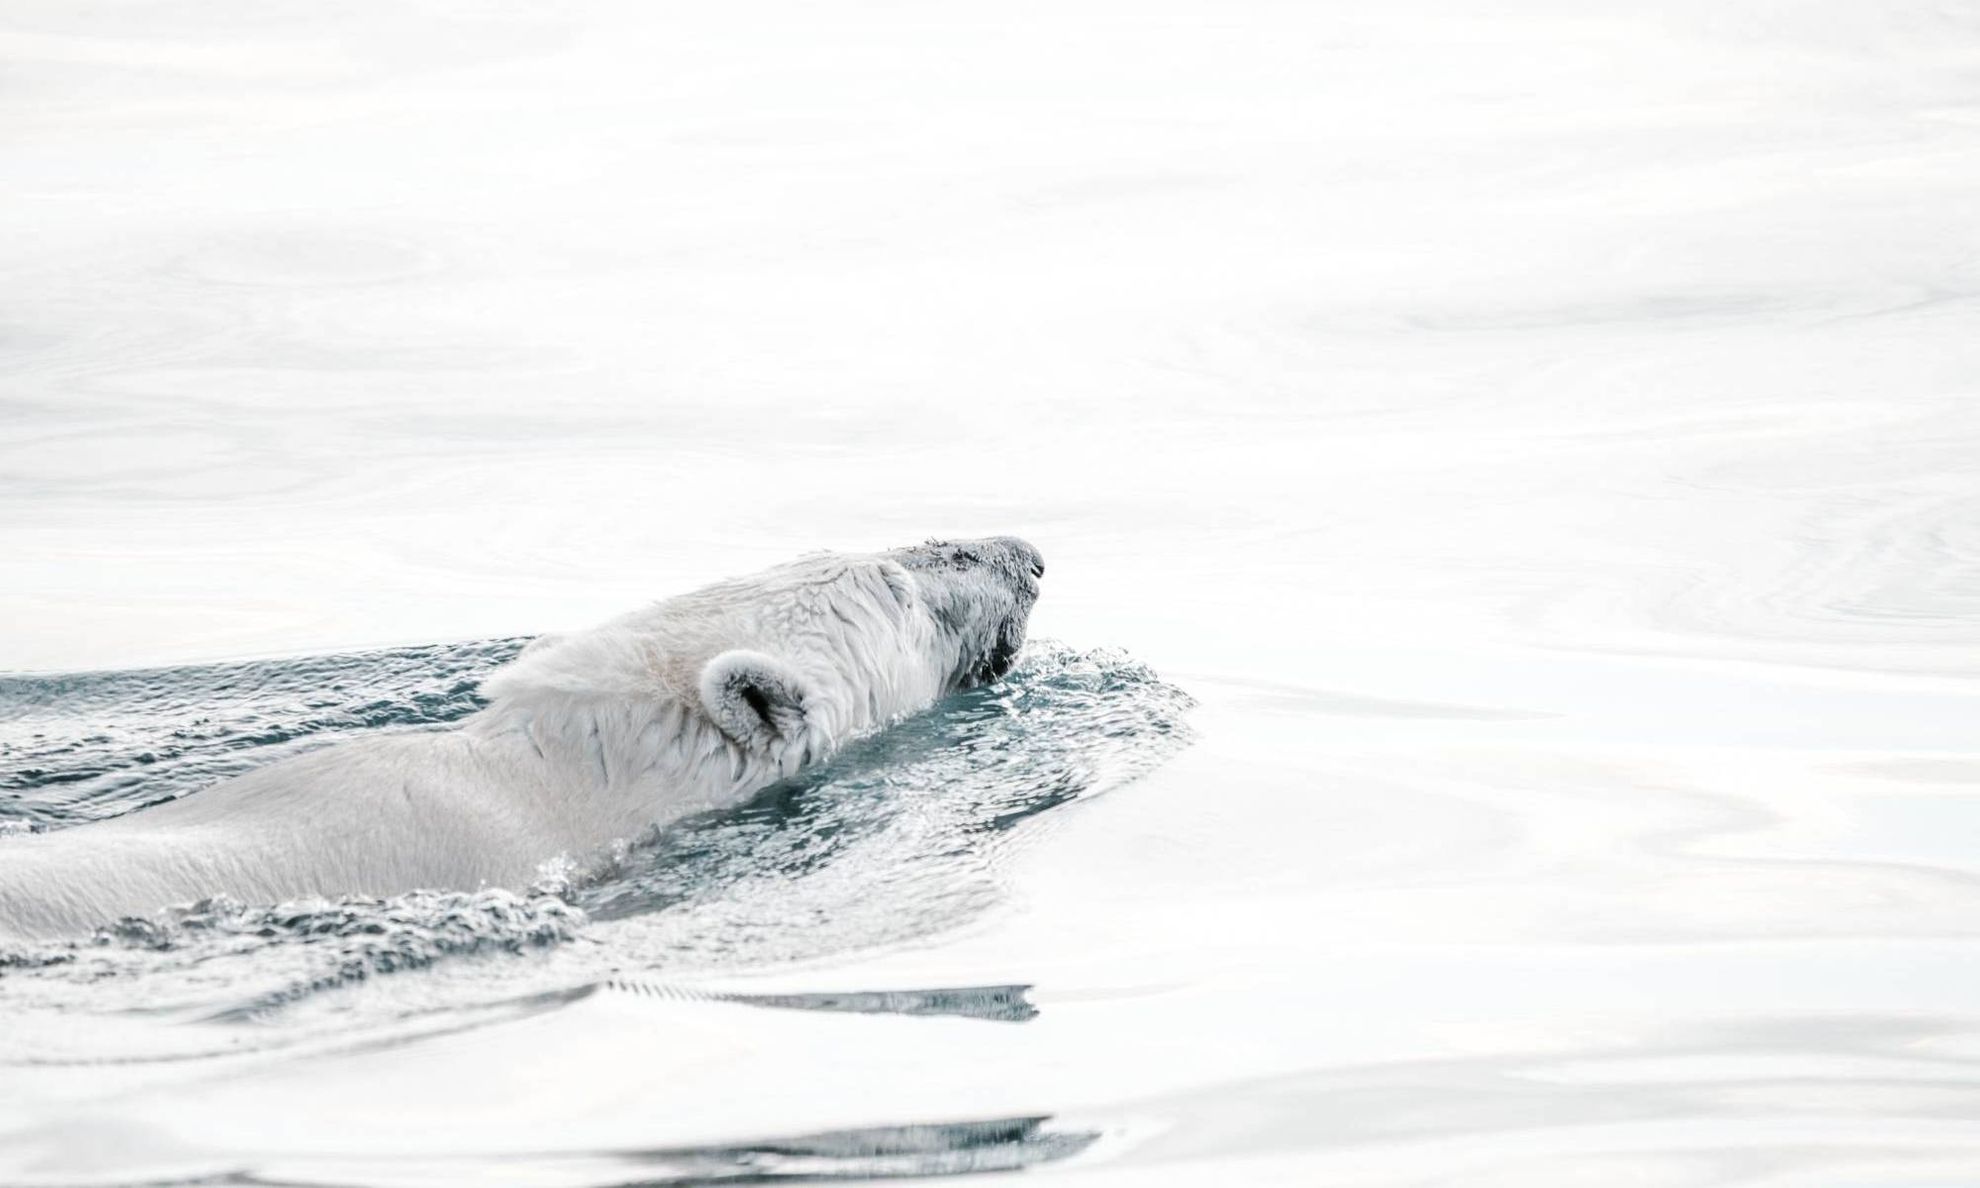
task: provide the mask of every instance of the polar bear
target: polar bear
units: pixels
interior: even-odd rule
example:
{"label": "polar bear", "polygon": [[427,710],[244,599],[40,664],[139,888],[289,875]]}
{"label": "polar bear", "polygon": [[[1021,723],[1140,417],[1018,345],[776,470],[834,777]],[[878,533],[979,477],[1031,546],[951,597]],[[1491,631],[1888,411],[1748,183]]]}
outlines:
{"label": "polar bear", "polygon": [[0,841],[0,936],[27,938],[73,934],[117,918],[222,894],[254,904],[311,896],[390,895],[421,888],[523,887],[553,856],[579,856],[689,813],[738,805],[764,786],[821,761],[848,740],[933,704],[946,693],[995,681],[1014,664],[1045,568],[1037,548],[1015,537],[929,543],[870,555],[824,553],[657,603],[589,630],[538,639],[481,684],[486,706],[449,731],[355,740],[269,765],[187,797],[110,821]]}

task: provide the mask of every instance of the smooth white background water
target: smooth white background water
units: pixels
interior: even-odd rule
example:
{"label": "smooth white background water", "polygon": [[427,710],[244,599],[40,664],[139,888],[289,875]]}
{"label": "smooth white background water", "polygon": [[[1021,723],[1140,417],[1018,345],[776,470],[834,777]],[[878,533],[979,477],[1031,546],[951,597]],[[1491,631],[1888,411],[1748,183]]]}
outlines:
{"label": "smooth white background water", "polygon": [[739,980],[810,988],[1035,983],[1033,1022],[802,1016],[615,997],[456,1039],[143,1091],[141,1070],[75,1072],[76,1134],[30,1164],[57,1178],[164,1151],[383,1155],[410,1183],[423,1156],[664,1146],[880,1123],[1050,1113],[1106,1136],[1087,1154],[1025,1173],[1089,1183],[1955,1185],[1980,1167],[1980,12],[1948,3],[1072,4],[128,4],[15,1],[0,18],[0,668],[66,670],[528,632],[581,624],[670,591],[817,547],[880,547],[934,534],[1023,533],[1051,565],[1034,629],[1082,645],[1121,644],[1198,695],[1200,744],[1145,782],[1044,817],[1019,849],[1004,905],[958,936]]}

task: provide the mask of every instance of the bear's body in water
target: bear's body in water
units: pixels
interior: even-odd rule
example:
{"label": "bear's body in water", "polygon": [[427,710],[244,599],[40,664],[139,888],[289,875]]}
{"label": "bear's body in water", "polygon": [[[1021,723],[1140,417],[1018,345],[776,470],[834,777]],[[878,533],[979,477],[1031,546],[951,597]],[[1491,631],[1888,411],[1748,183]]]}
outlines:
{"label": "bear's body in water", "polygon": [[487,705],[451,731],[353,741],[270,765],[178,800],[110,821],[0,842],[0,938],[62,935],[218,894],[260,904],[318,895],[391,895],[421,888],[523,887],[557,855],[579,856],[685,814],[739,804],[765,786],[826,758],[847,740],[930,706],[944,694],[996,679],[1014,663],[1044,569],[1037,550],[1015,537],[920,545],[877,554],[822,554],[667,600],[586,631],[539,639],[481,684]]}

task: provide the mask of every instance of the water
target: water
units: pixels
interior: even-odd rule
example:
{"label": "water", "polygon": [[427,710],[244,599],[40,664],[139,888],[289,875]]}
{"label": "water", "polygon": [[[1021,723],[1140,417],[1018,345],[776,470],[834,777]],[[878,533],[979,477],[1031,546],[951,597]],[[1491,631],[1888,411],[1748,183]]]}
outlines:
{"label": "water", "polygon": [[653,1183],[963,1173],[1111,1184],[1954,1185],[1979,1180],[1980,660],[1980,24],[1958,4],[1883,4],[1021,4],[973,14],[879,4],[123,6],[26,1],[0,17],[6,162],[0,264],[0,668],[9,669],[0,792],[11,827],[60,827],[196,788],[249,762],[361,730],[435,728],[472,705],[472,678],[523,638],[818,547],[880,548],[935,534],[1024,534],[1050,562],[1028,677],[851,754],[820,783],[631,847],[604,883],[349,905],[209,905],[167,928],[128,928],[0,970],[0,1183]]}
{"label": "water", "polygon": [[[266,1023],[318,994],[454,958],[526,954],[583,940],[603,945],[603,963],[574,958],[476,974],[476,993],[521,996],[633,969],[648,975],[764,966],[888,945],[950,929],[996,900],[1001,850],[1030,818],[1129,781],[1187,743],[1189,696],[1123,655],[1035,641],[1011,676],[847,747],[830,763],[768,789],[740,809],[702,815],[620,842],[603,868],[579,876],[569,859],[549,856],[536,886],[254,906],[218,899],[156,917],[108,921],[89,939],[0,947],[18,1024],[5,1054],[32,1065],[101,1059],[91,1030],[64,1024],[76,1010],[160,1013],[182,1020]],[[508,640],[279,661],[9,680],[0,685],[0,753],[17,765],[0,819],[13,833],[59,829],[143,808],[284,755],[380,731],[439,728],[479,707],[474,678],[517,654],[523,641]],[[370,1016],[395,1019],[391,991],[325,1003],[340,1035]],[[182,1028],[140,1051],[119,1035],[109,1059],[154,1059],[196,1033]],[[257,1035],[222,1028],[195,1041],[240,1051]],[[1007,1018],[1022,1007],[1022,995],[974,1013]],[[921,1013],[914,991],[898,1012]],[[56,1016],[29,1024],[36,1008]]]}

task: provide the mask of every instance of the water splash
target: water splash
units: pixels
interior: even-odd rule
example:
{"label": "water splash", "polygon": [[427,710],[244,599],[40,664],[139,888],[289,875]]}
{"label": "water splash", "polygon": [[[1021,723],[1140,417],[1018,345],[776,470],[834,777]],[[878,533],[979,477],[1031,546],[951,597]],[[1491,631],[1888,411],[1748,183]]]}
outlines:
{"label": "water splash", "polygon": [[[768,789],[742,808],[685,819],[581,863],[549,863],[538,887],[245,905],[219,898],[153,917],[112,922],[87,939],[0,954],[0,1006],[19,1011],[139,1013],[178,1020],[265,1023],[324,991],[447,963],[463,971],[446,992],[488,997],[640,971],[670,975],[827,955],[930,934],[964,921],[998,900],[1000,857],[1023,823],[1059,805],[1111,789],[1156,765],[1187,741],[1190,697],[1122,653],[1036,641],[1012,675],[852,745],[828,764]],[[379,731],[438,728],[475,710],[478,678],[519,651],[523,640],[503,640],[281,661],[0,681],[0,829],[59,829],[136,810],[289,753]],[[0,1059],[63,1057],[37,1044]]]}
{"label": "water splash", "polygon": [[931,711],[853,745],[825,766],[770,788],[743,808],[682,821],[624,848],[605,876],[574,890],[573,900],[597,921],[633,918],[672,968],[795,958],[926,935],[977,911],[1000,895],[996,866],[1006,835],[1027,819],[1078,798],[1103,792],[1144,773],[1187,741],[1190,697],[1118,651],[1081,652],[1050,642],[1032,645],[1017,671],[1000,684],[950,698]]}

